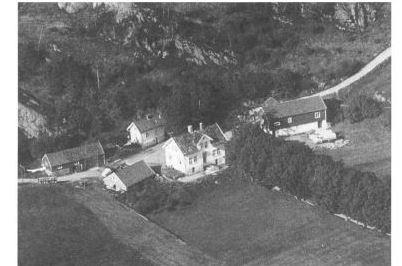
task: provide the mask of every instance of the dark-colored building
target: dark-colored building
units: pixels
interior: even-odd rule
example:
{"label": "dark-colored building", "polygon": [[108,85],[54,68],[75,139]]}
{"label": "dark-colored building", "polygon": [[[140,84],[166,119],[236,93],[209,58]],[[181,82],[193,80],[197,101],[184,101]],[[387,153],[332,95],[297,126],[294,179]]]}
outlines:
{"label": "dark-colored building", "polygon": [[274,131],[277,136],[282,136],[298,134],[322,128],[327,128],[326,115],[326,110],[327,108],[323,100],[320,96],[313,96],[315,97],[304,98],[283,102],[279,102],[272,98],[269,98],[263,105],[264,114],[268,114],[271,116],[271,120],[269,124],[269,130]]}
{"label": "dark-colored building", "polygon": [[71,173],[84,171],[94,167],[99,167],[105,165],[105,154],[102,146],[99,141],[89,144],[85,144],[81,146],[52,153],[48,153],[43,156],[42,161],[42,165],[48,175],[53,175],[57,176],[71,174]]}

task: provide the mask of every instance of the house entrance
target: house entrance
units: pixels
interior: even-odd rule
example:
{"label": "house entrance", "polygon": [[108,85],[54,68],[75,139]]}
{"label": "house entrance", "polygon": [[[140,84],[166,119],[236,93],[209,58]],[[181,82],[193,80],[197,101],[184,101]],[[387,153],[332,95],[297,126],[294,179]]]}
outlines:
{"label": "house entrance", "polygon": [[207,160],[207,152],[203,152],[203,163],[206,164]]}
{"label": "house entrance", "polygon": [[322,126],[322,120],[319,120],[318,123],[318,128],[321,128]]}

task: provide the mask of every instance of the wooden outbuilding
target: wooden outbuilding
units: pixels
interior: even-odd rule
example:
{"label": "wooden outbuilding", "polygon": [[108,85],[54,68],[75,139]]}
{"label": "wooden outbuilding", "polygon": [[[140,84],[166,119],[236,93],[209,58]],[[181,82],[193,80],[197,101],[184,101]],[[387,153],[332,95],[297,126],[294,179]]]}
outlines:
{"label": "wooden outbuilding", "polygon": [[52,153],[48,153],[43,156],[42,161],[42,165],[45,169],[46,173],[53,176],[58,176],[70,174],[87,170],[94,167],[100,167],[105,165],[105,154],[102,146],[99,141],[93,143],[87,144],[81,146]]}

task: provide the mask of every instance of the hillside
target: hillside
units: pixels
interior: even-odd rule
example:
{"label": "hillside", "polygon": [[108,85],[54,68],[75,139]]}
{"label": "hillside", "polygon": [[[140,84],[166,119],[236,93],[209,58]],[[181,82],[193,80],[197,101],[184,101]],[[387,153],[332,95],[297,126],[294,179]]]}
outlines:
{"label": "hillside", "polygon": [[293,98],[326,88],[351,75],[390,44],[390,4],[278,3],[116,3],[97,4],[87,3],[19,3],[19,87],[54,105],[56,110],[46,117],[49,129],[61,132],[68,138],[78,138],[83,141],[109,134],[117,128],[123,129],[129,120],[150,111],[161,110],[167,119],[169,128],[175,132],[181,132],[187,124],[201,122],[207,123],[218,122],[229,128],[231,118],[237,111],[242,101],[267,97],[271,95],[282,99]]}
{"label": "hillside", "polygon": [[151,215],[151,219],[176,234],[189,244],[198,247],[203,251],[213,257],[220,260],[222,265],[336,265],[340,264],[353,265],[388,265],[390,261],[390,242],[389,238],[368,230],[363,229],[352,223],[348,223],[324,211],[301,202],[293,197],[282,193],[272,191],[257,185],[239,181],[241,177],[231,177],[229,182],[225,181],[226,177],[216,177],[217,183],[206,187],[199,186],[195,193],[197,198],[190,208],[162,212]]}
{"label": "hillside", "polygon": [[66,196],[73,190],[71,186],[33,186],[27,185],[18,187],[18,265],[134,265],[153,265],[136,250],[123,244],[113,236],[93,213],[83,205],[72,200]]}
{"label": "hillside", "polygon": [[332,150],[323,149],[318,152],[330,155],[337,160],[343,160],[347,165],[352,166],[360,170],[373,172],[383,180],[391,176],[391,60],[388,60],[361,79],[340,91],[339,96],[345,103],[348,99],[361,94],[376,98],[383,102],[383,113],[378,117],[366,120],[353,124],[346,120],[334,124],[333,130],[340,133],[347,139],[351,141],[350,145],[338,149]]}

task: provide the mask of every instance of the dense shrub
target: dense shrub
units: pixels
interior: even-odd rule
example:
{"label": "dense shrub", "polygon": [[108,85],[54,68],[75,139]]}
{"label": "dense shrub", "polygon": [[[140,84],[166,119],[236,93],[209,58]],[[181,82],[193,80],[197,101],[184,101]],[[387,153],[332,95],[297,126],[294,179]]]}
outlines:
{"label": "dense shrub", "polygon": [[153,179],[149,179],[131,187],[128,191],[118,197],[119,200],[125,204],[135,209],[143,214],[148,214],[159,211],[166,210],[171,211],[184,206],[191,204],[194,198],[192,194],[185,188],[183,184],[173,183],[162,183]]}
{"label": "dense shrub", "polygon": [[359,71],[364,65],[364,63],[360,61],[356,60],[345,60],[341,62],[335,73],[337,78],[347,77],[351,76]]}
{"label": "dense shrub", "polygon": [[342,103],[342,101],[335,98],[330,98],[332,99],[327,99],[326,98],[325,103],[327,107],[327,121],[328,121],[334,124],[338,123],[344,120],[344,113],[341,105]]}
{"label": "dense shrub", "polygon": [[228,146],[228,153],[227,157],[234,169],[237,173],[263,185],[269,188],[276,186],[302,199],[312,199],[321,206],[333,213],[343,213],[366,224],[376,227],[384,232],[389,232],[391,227],[390,218],[390,184],[383,182],[372,173],[366,172],[361,172],[351,168],[346,168],[341,161],[335,161],[329,156],[314,154],[310,148],[300,142],[288,142],[264,133],[258,126],[253,127],[247,126],[236,130],[234,137]]}
{"label": "dense shrub", "polygon": [[382,107],[380,103],[369,97],[365,95],[358,95],[350,98],[348,102],[347,116],[349,120],[353,123],[359,122],[365,119],[378,117],[381,113],[382,111]]}

